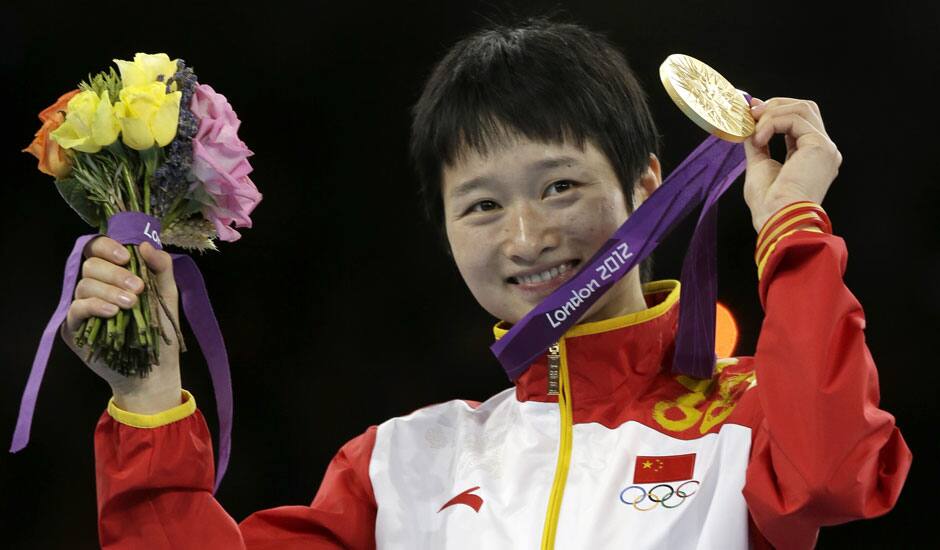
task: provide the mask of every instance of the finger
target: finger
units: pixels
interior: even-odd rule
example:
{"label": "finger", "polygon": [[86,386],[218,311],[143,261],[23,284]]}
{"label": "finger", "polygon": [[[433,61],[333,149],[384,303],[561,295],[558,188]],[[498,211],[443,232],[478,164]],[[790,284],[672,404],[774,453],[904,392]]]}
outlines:
{"label": "finger", "polygon": [[88,278],[95,279],[113,286],[122,288],[137,293],[143,290],[144,286],[144,282],[141,278],[136,276],[129,270],[97,257],[93,257],[84,261],[82,265],[82,274],[83,278]]}
{"label": "finger", "polygon": [[788,133],[785,138],[787,153],[785,158],[789,159],[794,152],[796,151],[797,147],[796,140],[791,136]]}
{"label": "finger", "polygon": [[752,115],[755,120],[755,129],[745,142],[745,150],[749,165],[755,161],[760,161],[771,158],[768,145],[758,146],[754,141],[756,137],[756,123],[763,112],[766,108],[766,102],[756,97],[752,96],[750,102]]}
{"label": "finger", "polygon": [[176,288],[173,271],[173,261],[171,256],[165,251],[156,249],[148,242],[144,241],[139,247],[141,255],[149,268],[157,277],[157,283],[161,291],[168,290]]}
{"label": "finger", "polygon": [[751,110],[752,115],[758,123],[763,118],[769,116],[778,116],[784,114],[794,113],[800,115],[819,129],[820,132],[825,133],[825,127],[815,102],[803,100],[792,100],[789,98],[773,98],[765,102],[759,103],[756,107]]}
{"label": "finger", "polygon": [[106,236],[102,235],[91,240],[84,248],[83,253],[86,258],[97,257],[110,261],[119,265],[123,265],[129,261],[130,257],[124,245]]}
{"label": "finger", "polygon": [[[751,98],[752,113],[755,119],[759,121],[766,111],[767,102],[755,97]],[[786,160],[788,160],[797,149],[796,140],[788,134],[785,136],[786,148]],[[807,100],[805,102],[812,110],[819,119],[820,126],[822,123],[817,104],[815,102]],[[788,98],[773,98],[779,99],[782,106],[793,105],[799,101]],[[764,148],[769,158],[769,147],[765,145]],[[781,110],[775,110],[778,114]]]}
{"label": "finger", "polygon": [[772,101],[780,105],[789,105],[802,104],[812,111],[816,118],[822,119],[820,110],[817,103],[813,100],[782,97],[768,99],[768,103]]}
{"label": "finger", "polygon": [[762,147],[768,144],[771,137],[778,133],[788,134],[795,139],[798,148],[801,141],[808,138],[814,140],[827,141],[828,137],[823,134],[812,124],[800,115],[791,113],[787,114],[763,117],[757,126],[753,135],[754,143],[757,147]]}
{"label": "finger", "polygon": [[[759,122],[761,118],[771,116],[779,116],[783,114],[798,114],[818,128],[820,132],[825,133],[824,123],[816,110],[806,102],[802,102],[772,107],[774,106],[763,107],[752,111],[755,119]],[[770,105],[769,102],[763,105]]]}
{"label": "finger", "polygon": [[68,310],[66,320],[66,327],[69,333],[73,334],[85,319],[92,317],[96,317],[109,318],[117,314],[118,306],[96,297],[90,297],[88,298],[78,299],[73,301]]}
{"label": "finger", "polygon": [[81,299],[94,297],[116,305],[124,309],[130,309],[138,300],[137,295],[133,293],[97,280],[90,278],[82,278],[76,286],[75,297]]}
{"label": "finger", "polygon": [[805,100],[805,102],[809,104],[816,114],[817,116],[820,120],[820,122],[822,122],[822,118],[820,110],[818,105],[815,101],[809,100]]}
{"label": "finger", "polygon": [[818,115],[819,113],[818,105],[812,100],[783,97],[774,97],[764,101],[759,99],[760,103],[765,103],[778,106],[805,103],[813,109]]}
{"label": "finger", "polygon": [[748,166],[752,166],[756,163],[771,159],[771,154],[767,145],[759,146],[755,143],[755,134],[753,134],[744,141],[745,152]]}

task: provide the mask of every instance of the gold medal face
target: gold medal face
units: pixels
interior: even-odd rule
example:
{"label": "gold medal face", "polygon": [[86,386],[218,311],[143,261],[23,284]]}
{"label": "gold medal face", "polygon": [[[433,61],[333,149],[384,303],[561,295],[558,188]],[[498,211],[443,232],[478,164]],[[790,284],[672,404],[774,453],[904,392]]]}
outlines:
{"label": "gold medal face", "polygon": [[701,61],[683,54],[672,54],[660,65],[660,78],[669,95],[681,110],[700,127],[719,138],[736,143],[745,141],[754,132],[755,122],[750,112],[750,108],[742,92],[738,90],[716,71]]}

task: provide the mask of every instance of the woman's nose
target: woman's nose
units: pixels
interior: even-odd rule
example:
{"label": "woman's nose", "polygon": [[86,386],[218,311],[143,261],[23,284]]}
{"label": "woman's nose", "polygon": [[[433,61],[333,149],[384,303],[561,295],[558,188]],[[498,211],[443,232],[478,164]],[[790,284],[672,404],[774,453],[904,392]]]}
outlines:
{"label": "woman's nose", "polygon": [[543,212],[526,204],[511,210],[510,216],[506,216],[503,240],[503,251],[506,256],[515,262],[528,264],[535,263],[543,254],[552,250],[559,245],[559,235],[554,222]]}

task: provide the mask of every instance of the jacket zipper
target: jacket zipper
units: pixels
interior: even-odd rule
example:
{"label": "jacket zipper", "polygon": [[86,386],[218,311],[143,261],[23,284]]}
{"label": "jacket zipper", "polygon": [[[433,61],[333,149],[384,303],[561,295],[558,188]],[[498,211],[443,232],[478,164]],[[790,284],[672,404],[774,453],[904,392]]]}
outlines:
{"label": "jacket zipper", "polygon": [[563,338],[550,346],[548,352],[548,395],[557,395],[560,415],[560,427],[559,450],[554,480],[551,489],[542,538],[541,550],[553,550],[559,514],[564,492],[570,462],[572,439],[572,414],[569,373],[565,353],[565,344]]}
{"label": "jacket zipper", "polygon": [[559,344],[556,342],[549,347],[548,352],[548,386],[547,395],[554,396],[559,395],[560,358],[560,353]]}

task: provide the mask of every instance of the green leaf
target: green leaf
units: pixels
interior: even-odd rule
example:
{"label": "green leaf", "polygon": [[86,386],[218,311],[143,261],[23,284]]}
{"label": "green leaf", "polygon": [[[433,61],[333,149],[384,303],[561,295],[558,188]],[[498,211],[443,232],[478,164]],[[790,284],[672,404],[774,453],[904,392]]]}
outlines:
{"label": "green leaf", "polygon": [[177,220],[187,220],[193,215],[201,212],[204,206],[217,204],[213,197],[207,193],[202,185],[198,185],[194,190],[187,195],[176,209],[178,212],[174,219]]}
{"label": "green leaf", "polygon": [[81,91],[94,91],[100,98],[104,90],[108,90],[110,100],[112,104],[116,103],[119,99],[119,93],[123,86],[120,76],[116,72],[112,66],[107,72],[100,72],[93,77],[90,73],[87,80],[80,82],[78,86]]}
{"label": "green leaf", "polygon": [[179,208],[180,212],[177,219],[182,220],[188,219],[191,215],[198,212],[202,209],[203,205],[197,201],[191,200],[189,201],[184,201],[183,205]]}
{"label": "green leaf", "polygon": [[83,187],[77,180],[70,178],[55,180],[56,187],[62,197],[77,214],[87,223],[97,230],[102,222],[99,209],[86,195]]}
{"label": "green leaf", "polygon": [[189,198],[202,205],[217,205],[217,201],[206,191],[203,185],[197,185],[190,194]]}

